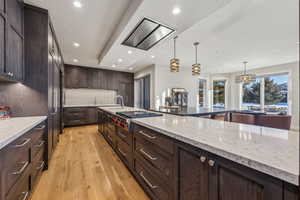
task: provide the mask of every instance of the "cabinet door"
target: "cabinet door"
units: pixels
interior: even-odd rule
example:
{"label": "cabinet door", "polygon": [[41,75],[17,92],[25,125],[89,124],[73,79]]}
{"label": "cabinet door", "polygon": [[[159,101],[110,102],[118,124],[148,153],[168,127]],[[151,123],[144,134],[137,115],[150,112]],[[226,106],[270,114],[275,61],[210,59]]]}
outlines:
{"label": "cabinet door", "polygon": [[283,189],[282,186],[282,182],[269,176],[260,173],[246,167],[241,166],[224,159],[209,159],[210,167],[209,166],[210,174],[209,172],[210,179],[209,192],[210,200],[272,200],[282,200]]}
{"label": "cabinet door", "polygon": [[5,4],[5,0],[0,0],[0,12],[4,12],[4,6],[5,8],[4,2]]}
{"label": "cabinet door", "polygon": [[208,191],[209,180],[208,178],[209,173],[205,155],[200,155],[192,153],[182,149],[179,149],[179,200],[209,200]]}
{"label": "cabinet door", "polygon": [[54,131],[53,124],[53,116],[50,114],[48,117],[48,135],[47,139],[48,149],[48,160],[50,160],[53,152],[53,129]]}
{"label": "cabinet door", "polygon": [[7,0],[7,13],[9,22],[11,26],[13,26],[16,31],[20,34],[24,31],[22,31],[23,27],[23,0]]}
{"label": "cabinet door", "polygon": [[11,74],[11,78],[15,80],[19,80],[19,81],[23,79],[23,40],[21,36],[10,26],[6,28],[8,28],[6,52],[6,63],[5,72]]}
{"label": "cabinet door", "polygon": [[0,73],[4,73],[5,51],[5,19],[3,18],[1,14],[0,15]]}
{"label": "cabinet door", "polygon": [[50,53],[53,53],[54,49],[53,51],[54,48],[53,47],[53,42],[54,38],[53,40],[53,35],[50,25],[48,25],[48,48],[50,49],[48,49]]}

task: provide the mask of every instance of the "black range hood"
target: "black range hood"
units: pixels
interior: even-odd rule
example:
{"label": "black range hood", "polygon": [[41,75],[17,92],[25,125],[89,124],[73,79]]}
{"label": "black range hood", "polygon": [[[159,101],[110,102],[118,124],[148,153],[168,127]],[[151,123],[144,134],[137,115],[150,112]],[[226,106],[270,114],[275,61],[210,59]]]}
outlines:
{"label": "black range hood", "polygon": [[161,41],[166,38],[170,35],[175,31],[174,29],[162,24],[152,20],[148,18],[143,18],[143,19],[131,32],[122,43],[122,45],[133,47],[133,48],[137,48],[142,50],[146,50],[146,51],[150,49]]}

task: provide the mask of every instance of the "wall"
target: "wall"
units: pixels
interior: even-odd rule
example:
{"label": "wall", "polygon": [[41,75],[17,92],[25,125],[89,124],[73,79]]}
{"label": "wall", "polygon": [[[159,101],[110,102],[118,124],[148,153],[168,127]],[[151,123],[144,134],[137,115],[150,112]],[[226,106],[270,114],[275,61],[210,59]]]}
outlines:
{"label": "wall", "polygon": [[[155,96],[156,80],[156,76],[155,72],[156,68],[155,65],[151,65],[149,66],[144,68],[140,70],[134,74],[134,80],[139,79],[148,75],[150,75],[150,95],[150,108],[154,108],[155,106]],[[137,104],[137,100],[138,96],[137,92],[139,91],[135,89],[135,92],[134,97],[135,107]],[[136,83],[135,81],[134,86],[135,88],[137,87]]]}

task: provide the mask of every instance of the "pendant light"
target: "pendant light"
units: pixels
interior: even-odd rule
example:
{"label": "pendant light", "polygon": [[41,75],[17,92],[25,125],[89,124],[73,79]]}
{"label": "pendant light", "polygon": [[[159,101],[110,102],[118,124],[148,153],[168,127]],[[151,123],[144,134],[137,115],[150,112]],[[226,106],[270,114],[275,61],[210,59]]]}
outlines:
{"label": "pendant light", "polygon": [[239,83],[246,83],[255,82],[256,80],[256,75],[254,74],[249,74],[247,73],[247,69],[246,67],[248,66],[246,66],[248,62],[246,61],[243,62],[244,66],[244,70],[243,74],[236,77],[236,82]]}
{"label": "pendant light", "polygon": [[200,75],[201,69],[201,65],[198,63],[197,56],[198,53],[197,50],[199,43],[200,42],[196,42],[194,43],[195,49],[195,64],[192,65],[192,75]]}
{"label": "pendant light", "polygon": [[179,59],[176,58],[176,40],[178,37],[179,36],[175,36],[174,39],[174,58],[170,60],[170,71],[173,72],[179,72]]}

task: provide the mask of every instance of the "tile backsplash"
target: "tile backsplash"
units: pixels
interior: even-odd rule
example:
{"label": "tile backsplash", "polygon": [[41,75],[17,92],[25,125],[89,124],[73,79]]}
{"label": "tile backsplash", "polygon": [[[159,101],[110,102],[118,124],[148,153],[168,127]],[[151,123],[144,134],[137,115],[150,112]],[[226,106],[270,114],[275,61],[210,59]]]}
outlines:
{"label": "tile backsplash", "polygon": [[92,89],[91,89],[64,89],[64,105],[91,105],[98,104],[96,105],[103,104],[115,104],[116,100],[117,92],[113,90]]}

